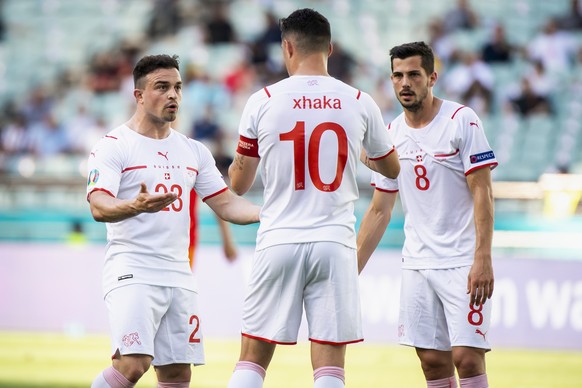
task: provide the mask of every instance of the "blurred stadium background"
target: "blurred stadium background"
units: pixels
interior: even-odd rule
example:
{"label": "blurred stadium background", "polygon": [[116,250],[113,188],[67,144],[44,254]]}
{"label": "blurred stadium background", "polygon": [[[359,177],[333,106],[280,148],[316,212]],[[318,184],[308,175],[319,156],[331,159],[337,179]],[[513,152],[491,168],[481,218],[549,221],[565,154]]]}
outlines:
{"label": "blurred stadium background", "polygon": [[[330,19],[336,49],[330,59],[330,73],[372,94],[389,122],[401,111],[390,86],[388,49],[405,41],[426,40],[436,49],[439,77],[435,95],[464,102],[478,112],[500,163],[493,173],[496,213],[495,250],[498,292],[493,326],[498,333],[493,345],[526,348],[582,350],[582,2],[575,0],[488,0],[313,0],[309,1],[261,0],[0,0],[0,329],[63,332],[73,335],[107,332],[106,319],[100,300],[100,271],[106,235],[104,226],[92,221],[85,198],[86,162],[88,152],[97,139],[129,118],[133,110],[131,69],[136,60],[144,54],[164,53],[180,55],[184,94],[177,129],[208,144],[218,160],[229,160],[236,148],[238,118],[250,93],[285,76],[279,50],[278,19],[299,7],[313,7]],[[201,289],[207,291],[209,316],[230,310],[228,319],[214,320],[210,336],[237,338],[238,300],[254,242],[256,226],[232,227],[241,258],[230,267],[221,258],[219,229],[207,206],[199,206]],[[372,342],[395,342],[395,312],[384,305],[398,293],[398,252],[403,240],[401,211],[399,205],[369,272],[362,275],[365,317]],[[369,173],[362,167],[359,177],[362,198],[355,207],[360,218],[370,198]],[[259,180],[248,197],[259,203],[262,184]],[[214,275],[220,284],[232,284],[231,294],[207,280]]]}

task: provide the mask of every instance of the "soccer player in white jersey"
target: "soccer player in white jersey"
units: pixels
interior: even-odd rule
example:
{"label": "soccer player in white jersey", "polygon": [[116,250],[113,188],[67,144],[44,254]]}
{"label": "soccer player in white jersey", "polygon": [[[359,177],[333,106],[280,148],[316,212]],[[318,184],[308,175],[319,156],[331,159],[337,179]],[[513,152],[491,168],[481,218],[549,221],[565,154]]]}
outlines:
{"label": "soccer player in white jersey", "polygon": [[401,344],[415,347],[429,387],[456,387],[455,368],[459,376],[461,387],[481,388],[488,387],[485,364],[485,354],[490,348],[488,338],[491,304],[485,302],[492,297],[494,281],[491,252],[493,228],[493,205],[490,170],[498,164],[486,139],[481,122],[473,110],[465,106],[433,96],[432,89],[437,80],[432,49],[422,41],[395,46],[390,52],[392,69],[391,77],[395,93],[404,110],[388,127],[400,158],[401,172],[396,181],[373,174],[375,189],[371,203],[363,218],[358,235],[358,251],[359,271],[363,269],[389,222],[396,196],[399,191],[405,217],[400,316],[398,331]]}
{"label": "soccer player in white jersey", "polygon": [[199,365],[204,363],[201,323],[196,290],[188,256],[189,204],[192,188],[222,219],[239,224],[258,222],[260,208],[230,191],[224,181],[209,150],[200,143],[188,138],[171,128],[180,104],[182,84],[177,56],[154,55],[142,58],[134,68],[136,112],[128,121],[101,139],[90,153],[87,196],[94,219],[106,223],[108,241],[103,272],[103,288],[110,321],[112,349],[112,365],[97,376],[91,386],[95,388],[133,387],[152,363],[155,367],[159,387],[188,387],[191,377],[191,364]]}
{"label": "soccer player in white jersey", "polygon": [[249,99],[242,115],[239,128],[240,139],[235,158],[229,169],[232,189],[239,194],[246,193],[253,183],[259,163],[264,190],[264,202],[250,282],[243,308],[241,356],[229,383],[230,388],[249,388],[262,387],[265,374],[277,344],[296,344],[304,305],[308,324],[315,387],[343,387],[346,344],[362,341],[356,255],[354,202],[358,197],[356,166],[361,157],[372,168],[394,179],[399,171],[398,159],[384,125],[380,110],[370,96],[328,75],[327,60],[332,51],[330,24],[324,16],[311,9],[299,9],[281,20],[283,58],[290,77],[256,92]]}

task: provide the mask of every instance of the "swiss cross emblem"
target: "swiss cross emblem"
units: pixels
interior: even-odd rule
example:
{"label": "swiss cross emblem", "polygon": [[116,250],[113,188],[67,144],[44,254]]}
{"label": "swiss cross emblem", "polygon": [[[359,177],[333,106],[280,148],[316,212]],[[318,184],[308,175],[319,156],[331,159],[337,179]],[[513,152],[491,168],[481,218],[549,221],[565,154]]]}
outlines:
{"label": "swiss cross emblem", "polygon": [[422,155],[417,155],[416,158],[417,162],[422,162],[423,160]]}
{"label": "swiss cross emblem", "polygon": [[169,180],[171,179],[170,174],[171,173],[166,172],[164,175],[165,180]]}

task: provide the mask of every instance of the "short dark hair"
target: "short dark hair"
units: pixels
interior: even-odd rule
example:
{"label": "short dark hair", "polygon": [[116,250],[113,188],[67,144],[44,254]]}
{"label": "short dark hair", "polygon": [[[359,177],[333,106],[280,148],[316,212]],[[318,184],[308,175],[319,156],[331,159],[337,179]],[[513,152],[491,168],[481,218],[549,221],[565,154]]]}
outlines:
{"label": "short dark hair", "polygon": [[133,72],[134,84],[136,88],[142,79],[149,74],[159,69],[169,69],[174,68],[179,71],[179,57],[176,55],[171,56],[164,54],[159,55],[151,55],[141,58],[135,66]]}
{"label": "short dark hair", "polygon": [[435,60],[433,51],[430,46],[424,42],[420,41],[418,42],[412,42],[393,47],[390,52],[391,67],[393,71],[393,61],[395,58],[400,59],[405,59],[414,56],[421,56],[421,66],[426,72],[429,75],[433,73],[435,68]]}
{"label": "short dark hair", "polygon": [[282,18],[279,23],[283,40],[292,34],[295,38],[295,42],[299,50],[305,53],[319,52],[317,51],[327,52],[331,39],[331,29],[330,24],[327,18],[313,9],[305,8],[299,9],[293,12],[286,18]]}

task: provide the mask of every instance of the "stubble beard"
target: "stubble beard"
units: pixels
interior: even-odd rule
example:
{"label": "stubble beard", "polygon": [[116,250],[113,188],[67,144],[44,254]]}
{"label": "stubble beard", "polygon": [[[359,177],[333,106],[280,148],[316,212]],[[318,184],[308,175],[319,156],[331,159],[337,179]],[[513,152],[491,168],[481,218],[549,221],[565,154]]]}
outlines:
{"label": "stubble beard", "polygon": [[[418,96],[419,97],[415,100],[411,102],[407,103],[402,101],[402,100],[399,95],[398,99],[402,107],[406,110],[412,113],[415,113],[419,111],[423,106],[423,104],[426,98],[428,93],[424,92],[422,95]],[[415,96],[417,96],[416,93]]]}

